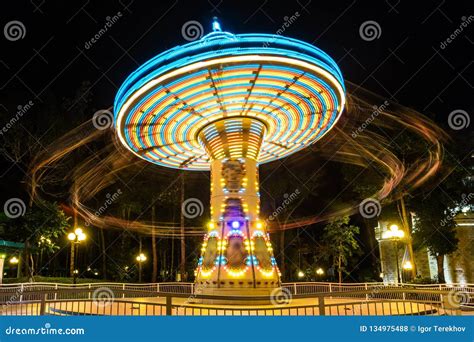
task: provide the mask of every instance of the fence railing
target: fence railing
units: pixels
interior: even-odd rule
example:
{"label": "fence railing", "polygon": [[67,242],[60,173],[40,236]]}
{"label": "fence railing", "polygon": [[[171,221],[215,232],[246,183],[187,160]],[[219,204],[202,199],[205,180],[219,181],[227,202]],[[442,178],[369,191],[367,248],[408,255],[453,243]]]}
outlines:
{"label": "fence railing", "polygon": [[[14,289],[17,290],[45,290],[54,289],[58,290],[71,288],[80,289],[88,289],[102,287],[114,288],[126,290],[146,290],[162,292],[179,293],[189,294],[194,293],[194,283],[176,282],[154,283],[125,283],[107,282],[99,283],[77,284],[54,283],[44,282],[29,282],[25,283],[0,284],[0,293]],[[368,290],[380,288],[407,288],[437,290],[463,290],[474,291],[474,284],[411,284],[403,283],[395,284],[378,282],[362,283],[346,283],[316,282],[294,282],[290,283],[282,283],[281,286],[289,290],[294,294],[304,294],[325,292],[326,293],[345,291],[364,290]]]}
{"label": "fence railing", "polygon": [[[37,291],[48,291],[48,300],[57,299],[91,299],[94,292],[103,289],[113,292],[117,291],[121,291],[119,296],[115,296],[115,298],[135,298],[142,295],[132,291],[160,292],[164,293],[181,294],[190,295],[195,293],[194,283],[147,283],[143,284],[125,283],[97,283],[83,284],[33,283],[8,284],[0,285],[0,303],[10,301],[20,302],[24,301],[41,299]],[[320,293],[329,293],[340,296],[343,292],[345,297],[361,298],[370,299],[403,299],[403,293],[388,293],[384,290],[391,289],[413,289],[463,292],[464,293],[474,293],[474,284],[419,284],[421,285],[403,284],[366,283],[345,283],[343,284],[335,283],[300,282],[298,283],[283,283],[282,288],[292,295],[300,295]],[[351,295],[347,292],[366,291],[366,292]],[[68,289],[73,289],[76,291],[62,291]]]}
{"label": "fence railing", "polygon": [[[380,289],[378,294],[384,299],[373,297],[374,292],[370,290],[338,291],[308,294],[294,294],[283,303],[275,303],[269,296],[222,296],[163,292],[151,288],[138,290],[117,288],[113,290],[108,289],[110,296],[102,300],[94,296],[95,289],[83,287],[79,288],[52,289],[37,291],[31,291],[20,301],[16,300],[4,301],[0,308],[0,315],[130,315],[134,316],[153,315],[245,315],[253,316],[270,315],[395,315],[456,315],[461,313],[461,306],[452,301],[452,291],[441,290],[392,288]],[[225,301],[227,305],[219,304],[202,304],[207,302],[214,303],[218,301]],[[468,300],[471,301],[474,296],[468,291]],[[57,298],[59,294],[72,298]],[[262,302],[268,302],[268,304],[253,305]],[[133,300],[134,297],[141,297],[141,300]]]}

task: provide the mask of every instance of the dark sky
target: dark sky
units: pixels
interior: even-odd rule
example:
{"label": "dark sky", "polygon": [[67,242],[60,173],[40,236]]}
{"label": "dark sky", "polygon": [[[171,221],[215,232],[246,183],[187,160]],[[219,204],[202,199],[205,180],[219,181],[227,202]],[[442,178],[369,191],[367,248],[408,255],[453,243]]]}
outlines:
{"label": "dark sky", "polygon": [[[22,119],[38,128],[36,134],[42,145],[47,145],[55,138],[86,119],[76,116],[83,96],[63,110],[58,110],[63,98],[72,98],[84,81],[91,82],[87,89],[93,97],[91,117],[96,110],[112,106],[116,92],[127,76],[143,63],[165,50],[186,42],[181,29],[191,21],[198,21],[204,29],[204,35],[210,31],[213,16],[218,16],[223,29],[235,33],[276,33],[291,16],[298,17],[284,30],[284,35],[304,40],[321,48],[337,61],[346,80],[361,85],[391,101],[396,101],[419,110],[438,122],[457,142],[461,141],[469,150],[468,129],[452,130],[448,125],[448,115],[455,110],[462,110],[472,116],[473,108],[471,100],[473,95],[472,63],[474,12],[468,1],[335,1],[325,2],[313,0],[281,1],[264,0],[246,1],[217,0],[165,1],[112,0],[108,1],[52,1],[33,0],[9,2],[2,6],[0,46],[0,110],[1,128],[15,115],[18,106],[33,101],[36,106]],[[0,189],[4,196],[10,191],[15,197],[27,173],[26,166],[15,165],[3,158],[0,162]],[[52,122],[63,121],[62,127],[54,126],[56,136],[38,124],[44,115],[52,115]],[[362,37],[359,29],[368,23],[376,26],[377,37]],[[110,18],[115,16],[116,20],[93,44],[89,43],[104,27]],[[7,28],[12,25],[19,27],[19,36]],[[44,110],[42,103],[55,110]],[[455,37],[449,44],[445,41],[451,36]],[[53,98],[56,106],[49,106]]]}
{"label": "dark sky", "polygon": [[[60,97],[71,95],[85,79],[90,81],[99,106],[109,107],[113,102],[114,94],[127,75],[140,64],[164,50],[186,42],[181,33],[182,25],[191,20],[198,20],[208,33],[212,16],[218,16],[224,29],[235,33],[256,32],[274,33],[285,23],[285,18],[299,12],[299,18],[285,30],[285,35],[301,39],[314,44],[329,53],[339,64],[346,79],[364,86],[382,95],[437,117],[437,121],[443,124],[451,111],[457,109],[472,111],[471,99],[473,94],[472,61],[474,18],[443,50],[440,45],[474,13],[468,1],[321,1],[309,0],[287,1],[256,0],[251,2],[224,0],[194,1],[140,1],[136,0],[102,1],[13,1],[3,5],[1,27],[14,20],[20,21],[25,27],[25,38],[10,42],[4,35],[0,37],[1,50],[1,95],[3,110],[15,110],[5,98],[13,94],[20,104],[35,101],[43,101],[49,91]],[[380,37],[371,41],[362,40],[358,30],[365,21],[374,21],[380,26]],[[122,13],[118,21],[87,50],[84,45],[107,23],[106,17],[116,15]]]}

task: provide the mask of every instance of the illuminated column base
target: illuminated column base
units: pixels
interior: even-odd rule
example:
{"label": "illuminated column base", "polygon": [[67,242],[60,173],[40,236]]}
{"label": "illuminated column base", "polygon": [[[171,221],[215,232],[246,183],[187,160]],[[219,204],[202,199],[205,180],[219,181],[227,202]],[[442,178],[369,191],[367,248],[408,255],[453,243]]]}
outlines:
{"label": "illuminated column base", "polygon": [[202,253],[196,273],[196,292],[204,294],[225,295],[270,295],[272,291],[280,286],[280,278],[269,237],[266,231],[265,223],[259,219],[260,202],[257,157],[265,127],[255,120],[246,118],[242,119],[231,119],[230,123],[224,120],[207,127],[200,136],[200,140],[211,157],[211,218],[202,248]]}
{"label": "illuminated column base", "polygon": [[[248,186],[250,194],[245,191],[238,193],[229,190],[224,186],[213,184],[213,189],[211,197],[212,219],[208,227],[209,231],[205,237],[196,277],[196,284],[198,292],[205,294],[240,295],[248,294],[259,295],[269,295],[272,290],[280,286],[280,278],[269,237],[266,231],[264,222],[258,219],[259,198],[257,190],[259,182],[255,181],[252,186]],[[247,163],[240,161],[245,166],[255,166],[245,168],[245,178],[256,179],[257,172],[255,160]],[[211,172],[212,183],[217,178],[216,174],[221,174],[225,168],[226,162],[213,162]],[[249,173],[253,174],[254,178],[250,177]]]}

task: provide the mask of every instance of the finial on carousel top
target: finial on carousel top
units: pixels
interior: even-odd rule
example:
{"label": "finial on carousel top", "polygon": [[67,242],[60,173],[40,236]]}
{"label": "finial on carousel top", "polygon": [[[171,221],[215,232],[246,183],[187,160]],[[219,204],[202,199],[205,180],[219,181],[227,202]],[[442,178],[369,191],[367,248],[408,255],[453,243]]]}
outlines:
{"label": "finial on carousel top", "polygon": [[212,28],[214,32],[221,32],[222,30],[219,22],[217,17],[213,17],[213,19]]}

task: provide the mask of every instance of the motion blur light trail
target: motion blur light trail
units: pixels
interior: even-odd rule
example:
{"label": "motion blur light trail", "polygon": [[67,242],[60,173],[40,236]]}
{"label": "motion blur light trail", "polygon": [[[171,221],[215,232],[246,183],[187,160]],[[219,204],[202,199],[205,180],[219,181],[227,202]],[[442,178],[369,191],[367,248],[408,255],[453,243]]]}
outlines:
{"label": "motion blur light trail", "polygon": [[[440,170],[443,156],[443,142],[447,141],[447,135],[430,120],[415,110],[390,102],[374,94],[346,81],[348,100],[345,111],[330,135],[319,145],[317,153],[332,161],[375,169],[384,176],[384,182],[381,188],[371,196],[384,204],[395,200],[404,194],[414,190],[431,178]],[[49,146],[37,157],[32,165],[30,189],[32,199],[39,200],[46,194],[50,195],[49,184],[61,174],[60,181],[70,184],[70,196],[72,209],[89,224],[101,228],[124,228],[142,233],[164,237],[180,237],[179,222],[156,224],[142,220],[128,220],[114,216],[95,214],[98,208],[90,207],[96,195],[104,191],[122,186],[118,181],[124,171],[135,173],[146,167],[147,162],[123,152],[125,147],[117,141],[113,129],[97,130],[90,120],[69,132]],[[323,211],[316,216],[299,218],[280,226],[273,222],[268,222],[270,231],[296,228],[330,219],[339,215],[346,215],[356,212],[361,199],[359,198],[345,208],[334,211]],[[413,164],[405,164],[396,153],[393,140],[407,130],[418,139],[423,147],[410,152],[419,155]],[[90,155],[64,174],[64,165],[72,154],[84,149]],[[203,235],[205,231],[202,226],[186,228],[185,235],[190,236]],[[170,173],[160,166],[152,166],[154,173],[162,173],[163,181],[167,181]],[[93,150],[89,146],[100,141],[108,141],[101,150]],[[357,88],[357,96],[350,93]]]}
{"label": "motion blur light trail", "polygon": [[[209,230],[203,248],[212,234],[212,239],[221,241],[221,248],[232,240],[232,245],[241,257],[230,269],[242,269],[241,261],[245,259],[253,271],[260,261],[269,264],[260,271],[271,271],[271,285],[279,282],[267,231],[295,228],[329,219],[337,215],[353,213],[359,201],[335,212],[324,210],[315,216],[295,220],[284,225],[261,221],[259,165],[300,153],[310,145],[316,146],[317,154],[332,161],[375,170],[383,180],[382,187],[370,197],[380,202],[388,202],[420,186],[440,169],[442,157],[442,142],[446,137],[433,123],[415,111],[385,100],[344,80],[337,63],[325,52],[308,43],[279,35],[259,34],[235,34],[223,31],[214,17],[213,31],[198,40],[163,52],[142,65],[128,77],[117,92],[112,113],[108,110],[98,111],[93,118],[95,131],[88,122],[66,134],[37,157],[31,169],[31,198],[36,199],[55,188],[52,184],[70,184],[70,200],[73,212],[83,218],[87,224],[102,228],[125,228],[164,237],[178,235],[175,223],[153,224],[143,219],[151,205],[140,210],[141,214],[132,221],[106,214],[110,198],[98,208],[91,204],[99,201],[95,196],[114,187],[132,188],[133,196],[142,192],[134,186],[134,179],[147,167],[146,162],[153,164],[155,173],[164,172],[164,168],[201,171],[211,170],[210,185],[211,198]],[[417,146],[410,146],[409,162],[394,141],[407,131],[416,136]],[[218,247],[208,247],[203,255],[211,270],[217,261],[220,268],[227,263],[215,258]],[[200,227],[188,227],[184,235],[201,235],[205,231]],[[260,255],[255,262],[252,245],[261,244],[256,253]],[[97,151],[99,141],[104,146]],[[73,151],[75,158],[68,158]],[[244,248],[244,240],[250,245]]]}
{"label": "motion blur light trail", "polygon": [[[395,200],[419,187],[441,170],[443,155],[443,143],[448,140],[447,134],[430,120],[418,112],[414,110],[386,100],[350,82],[346,82],[349,96],[347,109],[343,116],[343,120],[336,126],[335,133],[325,141],[324,148],[317,152],[334,161],[355,165],[365,168],[373,168],[384,175],[384,182],[382,187],[370,197],[375,199],[385,204]],[[337,216],[356,213],[361,199],[353,205],[336,211],[324,211],[316,216],[295,219],[283,225],[272,227],[271,231],[292,229],[328,220]],[[396,140],[405,131],[409,132],[419,142],[418,147],[413,145],[411,153],[416,154],[415,161],[410,164],[402,161],[395,150]],[[357,90],[358,95],[350,95],[353,89]],[[378,106],[373,104],[383,104]]]}

